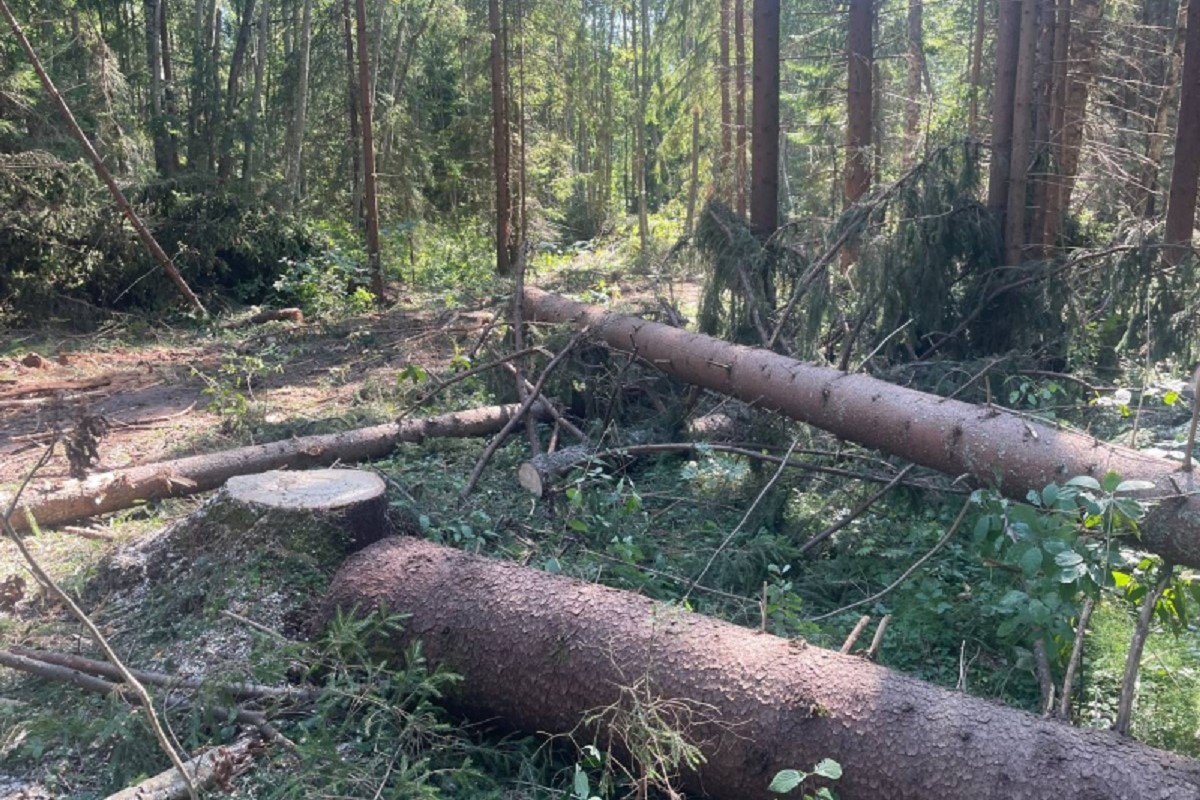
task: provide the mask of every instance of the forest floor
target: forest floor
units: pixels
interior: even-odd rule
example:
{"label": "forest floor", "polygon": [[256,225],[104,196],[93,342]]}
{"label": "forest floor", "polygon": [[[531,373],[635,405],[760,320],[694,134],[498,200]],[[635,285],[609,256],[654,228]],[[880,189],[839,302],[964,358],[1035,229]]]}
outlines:
{"label": "forest floor", "polygon": [[[51,444],[89,418],[105,421],[90,474],[291,437],[351,429],[393,420],[431,389],[427,375],[450,376],[466,355],[479,364],[511,346],[498,331],[507,309],[501,303],[438,310],[431,301],[326,322],[246,324],[252,310],[233,315],[206,329],[164,329],[116,322],[89,336],[50,330],[15,332],[0,349],[0,492],[12,492],[28,477]],[[162,535],[204,502],[198,497],[151,504],[28,538],[27,545],[51,575],[80,597],[135,665],[207,678],[222,675],[285,681],[270,665],[298,663],[292,650],[255,641],[244,625],[214,616],[230,608],[262,625],[303,638],[296,610],[308,610],[335,564],[324,564],[312,575],[309,565],[271,557],[257,560],[254,546],[238,547],[239,563],[225,565],[218,575],[187,571],[161,592],[121,576],[113,559]],[[81,702],[76,690],[7,673],[0,681],[0,798],[100,797],[141,775],[162,757],[150,742],[133,745],[118,723],[129,714],[98,697]],[[0,603],[0,644],[96,654],[61,608],[35,587],[14,547],[0,548],[0,582],[17,581],[22,590]],[[700,286],[686,280],[667,288],[652,280],[630,280],[578,271],[551,276],[540,285],[568,291],[592,287],[637,309],[654,309],[660,296],[693,314]],[[445,391],[416,415],[489,404],[512,385],[510,377],[498,375]],[[522,535],[493,501],[494,522],[478,509],[436,519],[457,540],[470,520],[479,535]],[[65,449],[60,443],[24,489],[28,497],[59,489],[74,482]],[[393,464],[375,464],[384,474],[420,476],[408,486],[414,493],[430,482],[421,463],[429,451],[410,446]],[[450,443],[441,457],[462,480],[482,447],[481,441]],[[271,769],[240,797],[306,796],[303,786],[273,794],[262,787],[278,781]],[[493,485],[512,486],[508,471],[493,477]],[[315,767],[312,780],[336,780]],[[428,490],[436,497],[449,483]]]}

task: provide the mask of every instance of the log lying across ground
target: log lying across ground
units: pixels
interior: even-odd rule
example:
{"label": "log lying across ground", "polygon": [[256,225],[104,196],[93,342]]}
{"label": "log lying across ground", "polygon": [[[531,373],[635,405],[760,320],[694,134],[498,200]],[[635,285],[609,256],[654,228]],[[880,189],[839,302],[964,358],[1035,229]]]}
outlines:
{"label": "log lying across ground", "polygon": [[992,484],[999,475],[1001,491],[1022,500],[1030,490],[1086,474],[1099,478],[1111,470],[1125,479],[1152,481],[1156,487],[1133,495],[1156,504],[1142,524],[1140,546],[1182,565],[1200,568],[1200,501],[1192,472],[1184,472],[1178,463],[1103,442],[1091,436],[1043,425],[993,407],[983,407],[904,388],[864,375],[846,373],[805,363],[763,349],[742,346],[592,306],[528,287],[524,291],[525,313],[530,320],[588,326],[593,335],[615,348],[632,353],[667,374],[819,427],[843,438],[955,476],[969,474],[983,484]]}
{"label": "log lying across ground", "polygon": [[569,734],[588,713],[620,701],[620,689],[642,681],[652,697],[682,699],[696,708],[688,736],[701,747],[707,762],[683,779],[694,789],[720,799],[767,798],[770,779],[781,769],[808,769],[827,756],[840,762],[846,772],[835,788],[843,800],[1127,800],[1181,800],[1200,797],[1200,763],[1143,746],[1110,732],[1081,730],[927,684],[860,659],[745,629],[635,595],[476,556],[416,539],[396,537],[377,542],[350,558],[335,577],[322,614],[327,620],[335,608],[366,610],[380,605],[409,616],[404,633],[392,644],[399,659],[410,639],[420,639],[426,656],[464,676],[457,700],[484,717],[499,717],[524,730]]}
{"label": "log lying across ground", "polygon": [[[217,489],[233,476],[283,469],[298,469],[329,465],[335,462],[356,463],[388,455],[398,444],[438,437],[470,437],[498,433],[517,410],[517,404],[486,407],[336,433],[304,437],[156,463],[91,476],[84,481],[70,481],[60,490],[40,496],[28,491],[11,520],[20,531],[26,524],[23,509],[28,509],[41,525],[56,525],[130,507],[140,501],[181,496]],[[545,403],[539,402],[530,409],[541,418],[547,414]],[[8,500],[0,495],[0,507],[7,507]]]}

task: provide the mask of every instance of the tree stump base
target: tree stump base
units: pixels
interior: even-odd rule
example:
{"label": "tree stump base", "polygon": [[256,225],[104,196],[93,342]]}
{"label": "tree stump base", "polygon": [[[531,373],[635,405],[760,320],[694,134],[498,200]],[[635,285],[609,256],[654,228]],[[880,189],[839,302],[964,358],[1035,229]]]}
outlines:
{"label": "tree stump base", "polygon": [[319,469],[304,471],[273,471],[230,478],[218,498],[226,502],[240,504],[259,515],[273,515],[277,524],[286,529],[312,531],[314,526],[326,530],[330,539],[344,554],[352,553],[390,534],[392,530],[387,517],[388,505],[384,481],[375,473],[350,469]]}

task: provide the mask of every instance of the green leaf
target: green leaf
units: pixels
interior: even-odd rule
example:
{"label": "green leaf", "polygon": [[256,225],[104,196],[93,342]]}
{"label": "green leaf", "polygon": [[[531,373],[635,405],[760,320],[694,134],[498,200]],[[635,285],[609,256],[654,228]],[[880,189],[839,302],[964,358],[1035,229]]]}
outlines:
{"label": "green leaf", "polygon": [[1046,506],[1054,506],[1057,502],[1059,495],[1059,487],[1054,484],[1049,484],[1043,489],[1042,494],[1043,501]]}
{"label": "green leaf", "polygon": [[1042,566],[1044,558],[1042,551],[1036,547],[1032,547],[1023,554],[1020,559],[1020,565],[1024,573],[1029,577],[1036,575]]}
{"label": "green leaf", "polygon": [[1063,567],[1071,567],[1082,563],[1084,560],[1083,556],[1072,550],[1067,550],[1057,554],[1054,559],[1056,564]]}
{"label": "green leaf", "polygon": [[590,793],[590,782],[587,775],[578,764],[575,766],[574,787],[574,797],[578,800],[588,800]]}
{"label": "green leaf", "polygon": [[989,533],[991,526],[991,516],[982,516],[976,521],[973,532],[973,536],[976,541],[982,540]]}
{"label": "green leaf", "polygon": [[1180,399],[1181,395],[1177,392],[1173,390],[1168,390],[1163,397],[1164,404],[1168,406],[1174,406]]}
{"label": "green leaf", "polygon": [[802,772],[794,769],[786,769],[778,772],[772,780],[768,787],[768,791],[781,794],[789,793],[802,784],[804,780],[808,777],[807,773]]}
{"label": "green leaf", "polygon": [[1093,477],[1085,475],[1081,475],[1073,478],[1067,481],[1065,485],[1089,489],[1098,491],[1102,488],[1099,482]]}
{"label": "green leaf", "polygon": [[1153,482],[1142,480],[1126,480],[1121,482],[1116,486],[1114,491],[1117,493],[1139,491],[1153,489],[1157,486]]}
{"label": "green leaf", "polygon": [[583,533],[587,533],[590,529],[587,523],[581,519],[577,518],[573,518],[568,523],[568,527],[575,531]]}
{"label": "green leaf", "polygon": [[1105,492],[1114,492],[1121,483],[1122,482],[1119,475],[1113,471],[1109,471],[1104,476],[1100,484]]}
{"label": "green leaf", "polygon": [[832,759],[827,758],[816,764],[813,770],[813,774],[832,780],[837,780],[842,777],[843,771],[840,763]]}

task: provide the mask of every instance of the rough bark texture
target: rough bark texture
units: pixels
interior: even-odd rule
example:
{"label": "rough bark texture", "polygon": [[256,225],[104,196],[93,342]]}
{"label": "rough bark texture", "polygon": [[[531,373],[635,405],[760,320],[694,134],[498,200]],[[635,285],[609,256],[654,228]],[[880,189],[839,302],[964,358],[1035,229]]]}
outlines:
{"label": "rough bark texture", "polygon": [[730,176],[733,146],[732,127],[730,42],[730,28],[732,12],[732,0],[720,0],[719,41],[719,71],[721,127],[721,150],[717,160],[716,181],[717,196],[732,207],[731,183]]}
{"label": "rough bark texture", "polygon": [[1017,70],[1021,1],[1017,0],[1000,0],[997,27],[991,134],[992,156],[989,169],[988,198],[987,205],[993,212],[1003,215],[1007,207],[1012,145],[1012,122]]}
{"label": "rough bark texture", "polygon": [[872,97],[873,25],[874,21],[873,0],[851,0],[847,41],[848,64],[847,147],[844,192],[844,206],[848,207],[858,201],[868,190],[871,182],[870,159],[872,119]]}
{"label": "rough bark texture", "polygon": [[[391,452],[398,444],[442,436],[478,436],[498,432],[518,408],[516,404],[489,407],[332,434],[305,437],[135,467],[115,472],[91,476],[83,481],[72,481],[53,493],[41,495],[27,491],[12,520],[19,530],[27,524],[22,509],[29,509],[41,525],[55,525],[130,507],[141,500],[189,495],[217,488],[233,476],[282,469],[296,469],[330,465],[337,461],[352,463],[381,457]],[[545,406],[539,402],[530,411],[543,414]]]}
{"label": "rough bark texture", "polygon": [[1037,50],[1037,0],[1021,0],[1021,5],[1016,83],[1014,94],[1009,178],[1005,224],[1005,265],[1021,264],[1026,241],[1026,220],[1028,176],[1031,159],[1031,140],[1034,120],[1033,89]]}
{"label": "rough bark texture", "polygon": [[1175,247],[1166,248],[1163,254],[1168,263],[1176,263],[1191,245],[1196,216],[1198,180],[1200,180],[1200,2],[1193,0],[1188,7],[1187,26],[1173,167],[1168,197],[1164,242]]}
{"label": "rough bark texture", "polygon": [[922,106],[921,83],[924,70],[923,33],[923,0],[908,0],[905,106],[904,113],[904,147],[902,163],[904,169],[910,168],[915,161],[920,139],[921,110]]}
{"label": "rough bark texture", "polygon": [[377,302],[382,303],[384,299],[384,282],[381,263],[378,201],[376,189],[376,176],[373,131],[373,93],[370,75],[369,48],[367,32],[365,0],[356,0],[356,33],[359,79],[358,94],[361,107],[362,131],[362,150],[364,177],[364,207],[367,237],[368,269],[371,279],[372,292]]}
{"label": "rough bark texture", "polygon": [[490,66],[491,72],[491,91],[493,111],[493,162],[496,193],[496,268],[499,275],[507,275],[511,272],[510,249],[512,236],[510,175],[509,170],[509,141],[507,101],[505,92],[503,38],[499,0],[489,0],[489,28],[491,36]]}
{"label": "rough bark texture", "polygon": [[746,73],[745,18],[744,0],[734,0],[734,33],[736,60],[735,73],[735,128],[736,134],[735,157],[735,206],[739,217],[745,218],[747,213],[747,172],[746,157],[747,139],[746,116]]}
{"label": "rough bark texture", "polygon": [[683,779],[697,792],[720,798],[768,798],[767,786],[778,769],[808,767],[827,756],[841,763],[845,774],[835,787],[842,800],[1127,800],[1179,800],[1200,796],[1200,765],[1105,732],[1080,730],[923,683],[860,659],[737,627],[631,594],[474,556],[416,539],[392,538],[375,544],[348,560],[335,578],[323,610],[378,607],[411,615],[394,650],[400,655],[409,638],[419,639],[432,662],[445,665],[464,676],[458,701],[483,716],[497,716],[528,731],[570,732],[587,712],[619,701],[620,688],[642,680],[653,695],[709,706],[698,711],[688,734],[702,749],[708,761]]}
{"label": "rough bark texture", "polygon": [[529,320],[587,325],[591,334],[669,374],[821,428],[842,437],[956,476],[966,473],[987,484],[999,473],[1003,492],[1020,499],[1030,490],[1085,474],[1100,477],[1112,469],[1124,478],[1154,481],[1157,488],[1141,493],[1141,499],[1158,501],[1142,525],[1140,546],[1187,566],[1200,566],[1200,496],[1193,494],[1194,477],[1174,462],[1104,443],[1085,434],[1045,426],[999,410],[937,397],[865,376],[807,364],[769,351],[732,344],[629,316],[620,315],[532,288],[525,288],[526,309]]}
{"label": "rough bark texture", "polygon": [[779,122],[780,66],[779,58],[780,0],[754,0],[753,55],[753,125],[752,193],[750,201],[751,229],[762,241],[767,239],[777,230],[779,214]]}

